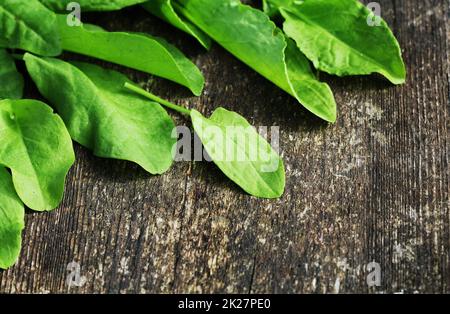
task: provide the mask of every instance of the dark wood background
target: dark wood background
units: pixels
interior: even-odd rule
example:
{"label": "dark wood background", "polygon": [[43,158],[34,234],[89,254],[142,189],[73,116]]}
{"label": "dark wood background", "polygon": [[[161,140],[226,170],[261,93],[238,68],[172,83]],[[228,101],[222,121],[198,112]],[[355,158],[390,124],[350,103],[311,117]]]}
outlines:
{"label": "dark wood background", "polygon": [[[330,83],[340,109],[337,124],[328,125],[313,117],[291,98],[237,60],[217,45],[209,52],[204,51],[194,40],[137,8],[110,13],[85,14],[83,18],[112,30],[144,31],[166,37],[196,62],[206,76],[207,83],[203,97],[194,98],[182,87],[144,74],[114,66],[162,96],[208,114],[216,107],[223,106],[241,113],[254,125],[281,126],[281,146],[287,170],[287,191],[280,200],[261,200],[246,195],[209,162],[177,162],[169,172],[161,176],[152,176],[130,163],[97,158],[83,148],[76,146],[77,161],[68,178],[64,201],[60,208],[50,213],[27,212],[22,254],[17,264],[7,271],[0,272],[0,292],[53,293],[188,293],[228,292],[233,293],[285,293],[450,292],[449,130],[448,27],[448,2],[440,0],[381,0],[382,15],[391,26],[401,45],[408,72],[407,84],[397,87],[376,76],[340,79],[322,74],[322,79]],[[78,262],[87,282],[82,286],[69,289],[66,280],[68,263]],[[369,288],[366,282],[368,262],[378,262],[381,268],[381,286]],[[31,82],[27,80],[27,97],[36,97],[37,93]],[[189,125],[189,121],[173,113],[178,125]]]}

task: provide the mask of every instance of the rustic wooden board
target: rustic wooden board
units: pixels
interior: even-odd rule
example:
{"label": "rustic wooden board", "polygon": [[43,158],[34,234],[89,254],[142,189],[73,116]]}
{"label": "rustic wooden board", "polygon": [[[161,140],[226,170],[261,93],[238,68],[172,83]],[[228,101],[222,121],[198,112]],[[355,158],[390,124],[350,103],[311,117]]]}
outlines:
{"label": "rustic wooden board", "polygon": [[[207,84],[203,97],[194,98],[183,88],[159,79],[117,67],[158,94],[206,113],[222,105],[243,114],[254,125],[281,126],[281,146],[287,168],[287,188],[284,197],[278,201],[260,200],[246,195],[220,173],[214,165],[204,162],[179,162],[164,176],[150,176],[133,164],[96,158],[90,152],[76,146],[77,161],[68,178],[65,198],[61,207],[51,213],[28,213],[22,254],[16,266],[0,273],[0,292],[54,293],[59,292],[103,293],[218,292],[247,293],[354,292],[450,292],[449,132],[448,29],[448,4],[441,0],[404,1],[400,0],[381,0],[382,15],[392,27],[402,46],[409,75],[407,85],[396,87],[377,77],[358,77],[341,79],[323,75],[333,88],[339,107],[339,119],[335,125],[328,125],[311,116],[291,98],[217,46],[208,53],[188,37],[135,7],[119,12],[86,15],[85,18],[112,30],[137,30],[165,36],[195,60],[206,76]],[[67,283],[67,264],[78,262],[87,282],[82,286],[69,289]],[[381,286],[369,288],[366,282],[368,262],[378,262],[381,270]],[[36,91],[28,79],[28,97],[37,97]],[[189,125],[188,121],[174,114],[179,125]]]}

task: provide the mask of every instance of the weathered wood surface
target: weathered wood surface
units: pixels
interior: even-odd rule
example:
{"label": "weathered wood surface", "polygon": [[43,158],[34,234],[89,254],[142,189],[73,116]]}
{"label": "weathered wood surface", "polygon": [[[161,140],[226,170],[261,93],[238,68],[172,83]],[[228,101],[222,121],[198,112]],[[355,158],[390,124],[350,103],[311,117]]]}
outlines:
{"label": "weathered wood surface", "polygon": [[[209,114],[215,107],[224,106],[243,114],[255,125],[281,126],[281,146],[287,168],[287,189],[283,198],[276,201],[254,199],[245,194],[221,174],[213,164],[179,162],[164,176],[151,176],[131,163],[94,158],[90,152],[76,146],[78,161],[68,177],[65,199],[61,207],[50,214],[28,213],[22,255],[16,266],[0,274],[0,292],[68,292],[66,266],[73,261],[78,262],[87,281],[83,287],[71,287],[70,292],[122,293],[221,292],[243,293],[356,292],[450,292],[449,132],[448,29],[448,2],[440,0],[380,0],[383,16],[392,27],[402,46],[409,75],[407,85],[396,87],[376,77],[338,78],[322,75],[333,87],[339,107],[339,119],[335,125],[326,125],[306,112],[291,98],[217,46],[208,53],[188,37],[136,8],[114,13],[91,14],[84,17],[112,30],[137,30],[165,36],[195,60],[206,76],[207,84],[203,97],[193,98],[182,87],[117,67],[163,96]],[[381,286],[369,288],[366,282],[367,264],[374,261],[381,265]],[[190,125],[188,121],[174,114],[178,124]],[[37,96],[33,86],[28,83],[29,96]]]}

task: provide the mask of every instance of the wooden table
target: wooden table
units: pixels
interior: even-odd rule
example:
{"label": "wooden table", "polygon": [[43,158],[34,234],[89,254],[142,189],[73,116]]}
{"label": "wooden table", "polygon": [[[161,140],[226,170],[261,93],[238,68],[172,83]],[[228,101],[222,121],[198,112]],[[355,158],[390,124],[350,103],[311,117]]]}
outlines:
{"label": "wooden table", "polygon": [[[328,125],[308,113],[293,99],[241,63],[217,45],[208,53],[192,39],[137,8],[130,8],[120,12],[82,15],[85,19],[113,30],[136,30],[164,36],[194,60],[206,76],[207,83],[203,97],[195,98],[180,86],[136,72],[114,66],[160,95],[208,114],[216,107],[223,106],[240,113],[256,126],[279,126],[281,131],[281,147],[287,170],[287,190],[281,200],[261,200],[246,195],[220,172],[214,164],[203,162],[177,162],[169,172],[161,176],[151,176],[132,163],[97,158],[83,148],[76,146],[77,161],[68,178],[65,197],[61,207],[50,213],[27,212],[22,254],[16,266],[0,273],[0,292],[163,293],[179,292],[284,293],[450,292],[449,130],[448,29],[448,2],[440,0],[381,0],[382,15],[391,26],[402,47],[408,72],[407,84],[397,87],[376,76],[340,78],[320,74],[334,90],[339,109],[337,124]],[[68,264],[72,262],[78,263],[85,283],[79,287],[67,285]],[[366,279],[378,266],[381,285],[369,287]],[[36,90],[28,78],[26,96],[37,98]],[[189,125],[189,121],[173,113],[178,125]]]}

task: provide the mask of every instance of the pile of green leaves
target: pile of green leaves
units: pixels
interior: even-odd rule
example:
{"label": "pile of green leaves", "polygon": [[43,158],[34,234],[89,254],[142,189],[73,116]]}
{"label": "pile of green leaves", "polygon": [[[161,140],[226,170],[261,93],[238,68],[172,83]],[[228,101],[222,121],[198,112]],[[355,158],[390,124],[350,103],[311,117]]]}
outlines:
{"label": "pile of green leaves", "polygon": [[[64,50],[113,63],[163,78],[184,86],[197,96],[201,95],[204,85],[204,78],[200,70],[175,47],[163,39],[148,34],[127,32],[109,32],[96,25],[69,26],[66,8],[70,0],[0,0],[0,268],[7,268],[14,264],[20,252],[25,206],[36,211],[48,211],[58,207],[63,197],[64,181],[75,160],[72,140],[89,149],[97,156],[134,162],[151,174],[163,174],[173,163],[173,148],[177,141],[171,136],[175,125],[165,108],[174,110],[189,117],[208,154],[224,174],[249,194],[263,198],[278,198],[283,194],[285,186],[285,171],[281,157],[240,114],[218,107],[208,119],[194,109],[190,110],[165,101],[137,86],[121,73],[87,63],[58,59]],[[256,71],[292,96],[312,113],[329,122],[335,122],[337,109],[333,94],[328,84],[318,80],[317,70],[340,76],[379,73],[395,84],[404,83],[406,74],[398,43],[384,20],[377,28],[366,23],[373,13],[355,0],[264,0],[262,11],[236,0],[77,0],[83,11],[111,11],[134,5],[138,5],[193,37],[207,50],[215,41]],[[227,143],[233,143],[233,152],[246,149],[225,131],[230,127],[244,127],[246,138],[259,143],[258,147],[269,159],[245,160],[221,160]],[[37,100],[23,99],[24,80],[15,63],[23,62],[30,76],[49,105]],[[206,131],[211,126],[226,138],[226,143]],[[267,172],[267,160],[277,166]],[[282,29],[272,21],[283,21]]]}
{"label": "pile of green leaves", "polygon": [[[307,109],[319,117],[330,122],[336,122],[336,104],[331,90],[327,84],[320,82],[317,78],[317,73],[310,65],[311,60],[315,69],[340,76],[379,73],[395,84],[404,83],[406,75],[399,45],[385,21],[380,19],[380,26],[370,26],[368,19],[375,18],[374,13],[356,0],[263,0],[264,12],[243,4],[238,0],[155,0],[143,5],[146,9],[183,30],[175,20],[174,15],[187,24],[196,26],[194,35],[197,39],[199,34],[206,34],[246,64],[294,97]],[[271,19],[284,21],[281,30]]]}

